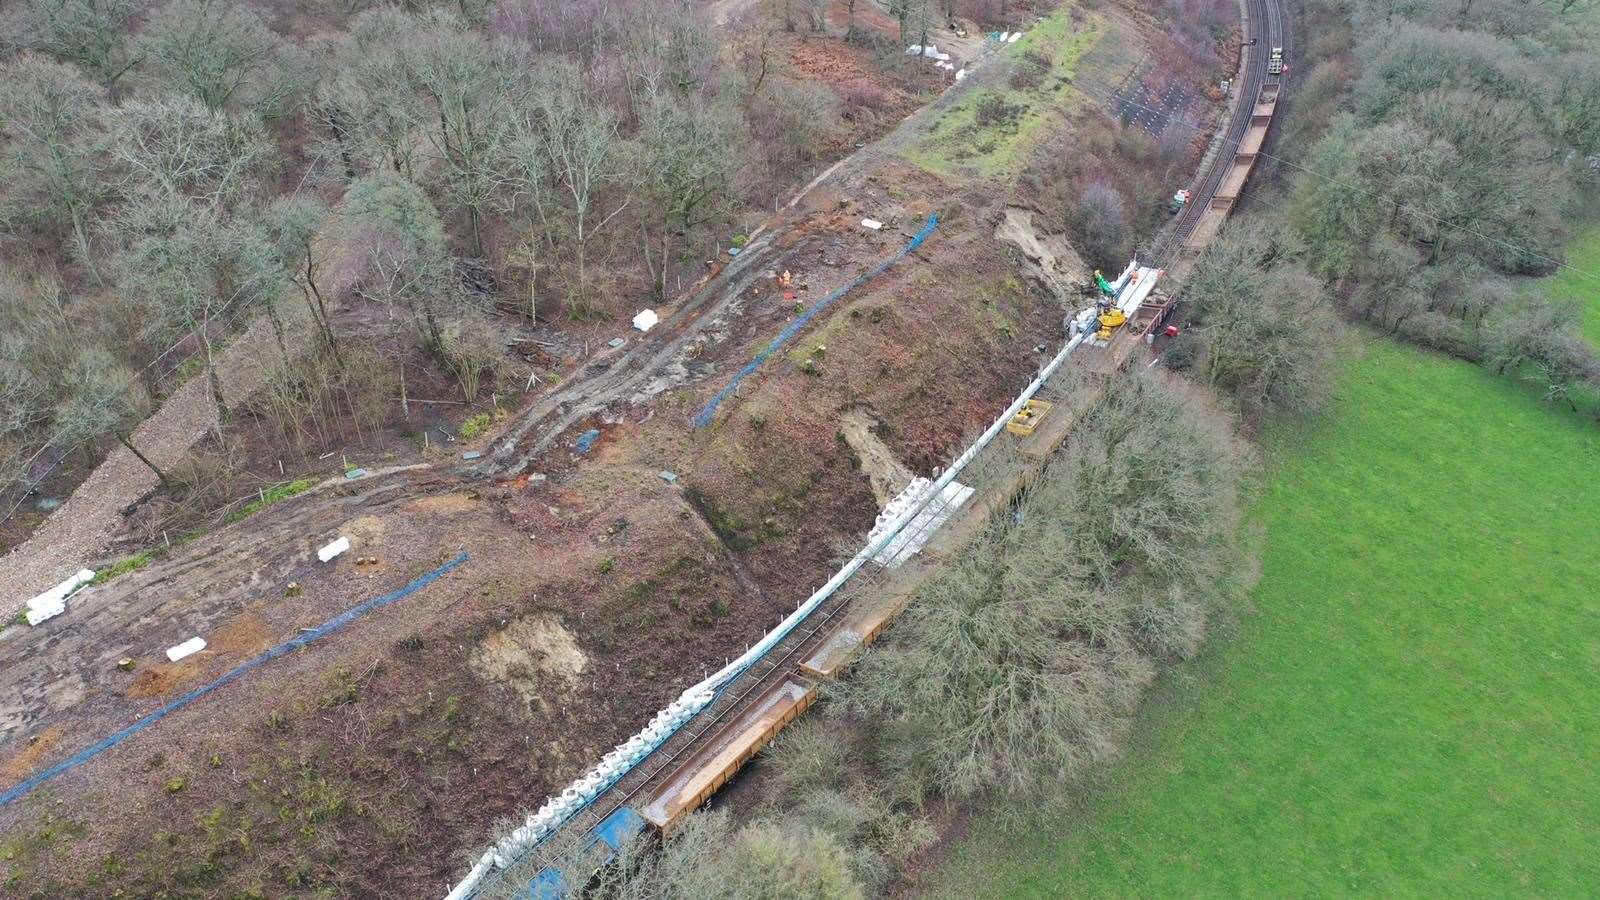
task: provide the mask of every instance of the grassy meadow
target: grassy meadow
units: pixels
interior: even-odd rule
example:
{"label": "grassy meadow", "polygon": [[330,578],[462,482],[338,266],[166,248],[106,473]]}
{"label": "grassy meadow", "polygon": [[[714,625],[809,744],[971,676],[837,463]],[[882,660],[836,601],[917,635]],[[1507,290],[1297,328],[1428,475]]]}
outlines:
{"label": "grassy meadow", "polygon": [[1583,332],[1591,342],[1600,347],[1600,227],[1591,227],[1578,236],[1569,246],[1565,260],[1566,266],[1548,279],[1543,279],[1541,285],[1552,298],[1578,302],[1583,310]]}
{"label": "grassy meadow", "polygon": [[1141,713],[1125,757],[1066,804],[1022,813],[1019,824],[986,817],[921,886],[938,897],[1013,896],[1597,895],[1600,883],[1600,610],[1600,426],[1540,400],[1529,386],[1467,364],[1364,337],[1348,349],[1335,402],[1323,418],[1303,431],[1268,436],[1270,467],[1254,516],[1266,530],[1261,577],[1248,611],[1226,620],[1201,657],[1164,679]]}

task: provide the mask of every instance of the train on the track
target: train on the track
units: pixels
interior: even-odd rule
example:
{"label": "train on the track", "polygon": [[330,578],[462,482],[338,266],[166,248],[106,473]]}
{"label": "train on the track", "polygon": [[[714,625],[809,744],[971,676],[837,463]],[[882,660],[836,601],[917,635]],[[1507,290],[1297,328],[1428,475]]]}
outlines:
{"label": "train on the track", "polygon": [[1282,86],[1281,82],[1270,82],[1260,87],[1245,130],[1237,146],[1231,163],[1212,198],[1205,205],[1182,247],[1183,256],[1192,258],[1210,244],[1236,205],[1260,156],[1262,148],[1274,119]]}

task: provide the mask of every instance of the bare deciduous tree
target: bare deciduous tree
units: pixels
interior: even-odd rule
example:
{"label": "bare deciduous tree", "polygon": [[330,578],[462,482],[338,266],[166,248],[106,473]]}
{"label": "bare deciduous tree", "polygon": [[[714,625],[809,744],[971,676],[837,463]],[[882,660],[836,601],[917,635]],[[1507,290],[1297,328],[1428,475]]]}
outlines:
{"label": "bare deciduous tree", "polygon": [[1195,331],[1205,349],[1204,374],[1212,383],[1234,392],[1250,414],[1302,413],[1315,409],[1326,396],[1336,324],[1332,308],[1320,285],[1285,259],[1275,257],[1271,229],[1250,226],[1232,229],[1201,258],[1183,294],[1191,303],[1198,324]]}
{"label": "bare deciduous tree", "polygon": [[54,421],[64,430],[67,443],[95,443],[107,436],[113,437],[130,451],[154,473],[162,484],[168,484],[168,474],[144,454],[132,440],[132,429],[148,415],[153,405],[150,395],[134,373],[119,365],[104,351],[89,349],[80,354],[66,376],[67,396],[55,410]]}
{"label": "bare deciduous tree", "polygon": [[[660,255],[653,264],[660,293],[665,296],[673,233],[686,234],[716,210],[719,202],[726,197],[735,165],[733,154],[734,123],[727,108],[693,96],[686,97],[658,90],[650,96],[639,142],[639,179],[649,190],[655,215],[649,217],[658,231]],[[652,259],[648,243],[644,249],[647,263]]]}
{"label": "bare deciduous tree", "polygon": [[217,210],[228,208],[253,192],[268,163],[274,158],[274,148],[259,127],[244,119],[206,107],[191,97],[169,95],[151,100],[138,100],[121,105],[109,113],[112,136],[111,156],[125,175],[129,192],[156,192],[169,194]]}
{"label": "bare deciduous tree", "polygon": [[89,217],[107,192],[103,158],[105,136],[100,105],[105,93],[69,66],[26,54],[0,67],[0,134],[12,165],[3,196],[4,203],[23,216],[65,223],[70,228],[79,259],[97,280],[98,273],[88,240]]}
{"label": "bare deciduous tree", "polygon": [[110,90],[121,77],[138,62],[138,56],[127,52],[127,36],[132,19],[145,7],[141,0],[25,0],[18,11],[18,33],[15,40],[22,46],[43,51],[81,65]]}
{"label": "bare deciduous tree", "polygon": [[269,104],[286,88],[276,77],[280,40],[251,6],[219,0],[173,0],[154,12],[140,35],[140,50],[169,88],[187,93],[214,109],[243,104]]}
{"label": "bare deciduous tree", "polygon": [[1237,449],[1197,392],[1175,381],[1146,375],[1124,377],[1074,431],[1065,448],[1030,487],[1016,516],[999,518],[970,550],[938,572],[896,623],[886,643],[868,653],[843,689],[848,706],[882,729],[882,742],[898,775],[958,796],[989,790],[1028,794],[1081,772],[1085,765],[1108,755],[1158,657],[1192,652],[1223,567],[1225,539],[1236,523]]}
{"label": "bare deciduous tree", "polygon": [[834,837],[815,828],[760,820],[735,828],[725,810],[690,815],[657,850],[641,839],[624,844],[617,862],[595,873],[577,848],[561,848],[547,854],[558,869],[568,870],[568,880],[591,882],[593,896],[607,900],[748,900],[752,898],[811,898],[815,900],[860,900],[865,893],[851,875],[849,855]]}
{"label": "bare deciduous tree", "polygon": [[432,352],[442,354],[446,330],[458,318],[464,303],[446,247],[443,226],[433,205],[415,184],[392,172],[381,171],[357,180],[346,194],[342,214],[345,237],[336,281],[341,290],[357,293],[402,314]]}
{"label": "bare deciduous tree", "polygon": [[571,293],[573,314],[581,317],[593,314],[594,308],[588,280],[588,249],[590,241],[628,205],[626,198],[602,207],[607,190],[621,179],[625,171],[616,115],[607,107],[586,103],[578,73],[569,66],[552,66],[548,71],[548,80],[542,80],[534,94],[554,183],[569,202],[576,253],[575,283]]}
{"label": "bare deciduous tree", "polygon": [[286,277],[299,289],[312,319],[323,342],[336,361],[340,360],[338,341],[332,327],[330,312],[319,285],[324,259],[317,235],[329,216],[328,207],[316,196],[296,194],[281,197],[271,203],[265,211],[264,227]]}
{"label": "bare deciduous tree", "polygon": [[497,163],[512,135],[516,109],[525,104],[532,84],[523,74],[532,64],[507,43],[491,44],[475,33],[448,22],[433,25],[418,33],[405,53],[412,82],[428,103],[428,119],[436,123],[427,135],[445,170],[444,185],[452,201],[467,212],[475,253],[483,255],[481,221],[497,185]]}
{"label": "bare deciduous tree", "polygon": [[248,224],[229,221],[219,209],[186,201],[176,194],[151,192],[138,197],[121,208],[111,228],[122,247],[114,259],[124,291],[142,300],[153,315],[148,327],[156,334],[187,333],[197,343],[214,402],[224,419],[231,413],[215,363],[216,341],[226,330],[229,317],[239,317],[250,309],[275,300],[283,278],[264,235]]}
{"label": "bare deciduous tree", "polygon": [[418,29],[415,21],[401,11],[385,6],[359,14],[331,49],[335,61],[330,74],[319,83],[309,112],[324,140],[324,156],[339,160],[348,180],[382,167],[412,178],[418,142],[416,133],[425,117],[421,101],[411,88],[408,61],[403,53]]}

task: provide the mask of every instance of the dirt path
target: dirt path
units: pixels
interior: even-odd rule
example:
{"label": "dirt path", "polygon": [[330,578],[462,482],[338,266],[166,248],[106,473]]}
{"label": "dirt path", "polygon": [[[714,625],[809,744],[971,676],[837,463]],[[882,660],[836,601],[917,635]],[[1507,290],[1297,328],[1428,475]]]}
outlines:
{"label": "dirt path", "polygon": [[[796,213],[793,202],[740,256],[675,310],[664,310],[669,320],[642,340],[631,341],[628,347],[595,355],[565,386],[528,408],[475,474],[497,476],[521,470],[568,427],[622,399],[645,400],[680,381],[685,348],[705,331],[767,269],[781,262],[783,255],[773,238]],[[121,510],[156,487],[156,477],[126,449],[118,447],[31,537],[0,560],[0,616],[11,617],[33,596],[102,557],[123,523]],[[184,383],[134,434],[134,443],[159,465],[171,465],[217,425],[217,412],[203,378]],[[994,73],[983,72],[916,111],[882,139],[842,161],[801,192],[802,197],[820,186],[852,182],[904,147],[963,91]],[[219,362],[225,399],[235,404],[259,387],[263,368],[259,361],[277,352],[270,325],[263,317],[224,351]],[[311,334],[303,314],[289,315],[290,342],[306,340]]]}
{"label": "dirt path", "polygon": [[[27,599],[62,581],[73,572],[102,558],[124,522],[121,510],[158,486],[154,473],[125,448],[118,446],[29,538],[0,559],[0,618],[9,619],[24,607]],[[204,376],[186,380],[133,434],[132,443],[161,467],[175,465],[193,445],[217,427],[219,414]],[[279,354],[270,321],[262,315],[219,355],[218,365],[225,401],[235,405],[251,395],[261,384],[266,361]],[[292,348],[311,338],[308,316],[290,304],[285,304],[286,340]]]}
{"label": "dirt path", "polygon": [[[472,471],[476,475],[504,477],[521,473],[568,428],[621,402],[641,404],[665,390],[689,381],[689,362],[694,344],[736,314],[741,296],[768,271],[781,271],[794,242],[792,232],[805,216],[817,211],[808,200],[846,196],[887,161],[905,150],[969,90],[1001,81],[1010,69],[999,59],[972,70],[973,75],[906,117],[889,133],[826,170],[756,231],[754,239],[726,267],[690,293],[681,303],[661,309],[663,323],[646,335],[634,337],[626,347],[595,355],[559,389],[527,408],[495,444],[487,458]],[[920,222],[902,224],[900,237],[908,240]]]}

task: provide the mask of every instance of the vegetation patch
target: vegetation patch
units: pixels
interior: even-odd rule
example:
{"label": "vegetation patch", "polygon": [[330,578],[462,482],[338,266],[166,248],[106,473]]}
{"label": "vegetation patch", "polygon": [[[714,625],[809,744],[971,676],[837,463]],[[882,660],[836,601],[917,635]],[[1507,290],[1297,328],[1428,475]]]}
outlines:
{"label": "vegetation patch", "polygon": [[1537,287],[1551,300],[1576,304],[1581,310],[1583,335],[1593,345],[1600,348],[1600,226],[1591,225],[1576,237],[1568,246],[1564,262],[1566,266],[1550,277],[1537,282]]}
{"label": "vegetation patch", "polygon": [[1590,476],[1600,455],[1592,425],[1472,366],[1369,339],[1348,362],[1325,422],[1307,433],[1284,428],[1269,435],[1277,468],[1254,514],[1267,533],[1262,576],[1253,598],[1256,613],[1153,698],[1134,733],[1133,749],[1101,785],[1008,827],[998,816],[982,819],[930,887],[939,896],[1153,895],[1157,896],[1507,894],[1557,896],[1591,895],[1600,880],[1587,852],[1600,838],[1600,789],[1591,775],[1600,761],[1600,693],[1589,676],[1597,654],[1591,624],[1600,613],[1600,575],[1591,552],[1600,542],[1600,488]]}
{"label": "vegetation patch", "polygon": [[275,485],[263,490],[256,499],[246,504],[228,518],[231,523],[248,517],[274,504],[306,492],[322,480],[314,475]]}
{"label": "vegetation patch", "polygon": [[966,168],[986,178],[1018,175],[1050,123],[1061,121],[1062,111],[1078,101],[1071,83],[1079,60],[1106,32],[1103,20],[1064,4],[1004,53],[1013,58],[1017,73],[1007,85],[971,91],[938,117],[926,134],[906,153],[910,161],[937,174],[950,175]]}
{"label": "vegetation patch", "polygon": [[101,585],[125,574],[141,569],[150,563],[156,556],[155,551],[144,551],[120,559],[98,570],[90,584],[95,585]]}
{"label": "vegetation patch", "polygon": [[481,412],[475,414],[464,421],[460,427],[458,437],[464,441],[470,441],[486,433],[493,422],[493,416],[487,412]]}

